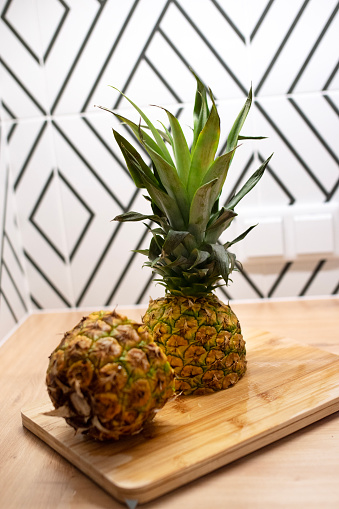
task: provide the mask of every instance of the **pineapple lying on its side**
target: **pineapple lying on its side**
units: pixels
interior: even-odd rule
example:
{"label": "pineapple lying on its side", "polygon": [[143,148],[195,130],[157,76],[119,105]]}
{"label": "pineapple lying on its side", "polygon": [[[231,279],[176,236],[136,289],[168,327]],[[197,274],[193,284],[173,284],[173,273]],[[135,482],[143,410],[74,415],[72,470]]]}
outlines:
{"label": "pineapple lying on its side", "polygon": [[161,349],[149,339],[149,335],[141,325],[113,312],[100,311],[95,312],[84,318],[70,331],[65,334],[61,342],[51,355],[46,380],[49,395],[56,409],[46,414],[64,417],[70,426],[99,440],[118,439],[122,436],[138,433],[146,422],[151,420],[157,412],[174,393],[174,373]]}
{"label": "pineapple lying on its side", "polygon": [[[193,145],[189,148],[177,118],[166,110],[171,130],[161,131],[155,128],[148,118],[130,99],[126,98],[138,112],[147,126],[148,131],[116,113],[112,112],[119,120],[128,125],[137,139],[148,153],[153,163],[151,170],[134,147],[120,133],[113,132],[136,186],[147,190],[154,214],[146,215],[130,211],[116,217],[116,221],[131,221],[150,220],[158,226],[151,229],[152,237],[148,250],[140,250],[150,259],[146,264],[161,278],[156,280],[166,288],[166,296],[151,302],[143,320],[154,341],[164,349],[176,374],[176,389],[186,394],[200,394],[224,389],[236,383],[246,370],[245,345],[238,320],[229,306],[223,303],[211,292],[220,285],[221,278],[228,285],[230,272],[237,269],[235,255],[228,250],[231,246],[245,237],[252,227],[233,240],[220,244],[219,237],[229,226],[236,215],[233,208],[256,184],[262,176],[270,158],[266,160],[237,193],[223,206],[219,208],[219,199],[238,141],[246,138],[240,132],[251,105],[252,97],[251,91],[228,136],[226,152],[216,158],[220,134],[220,120],[211,91],[211,109],[208,105],[206,88],[198,78],[194,109]],[[169,152],[166,142],[171,146],[173,155]]]}

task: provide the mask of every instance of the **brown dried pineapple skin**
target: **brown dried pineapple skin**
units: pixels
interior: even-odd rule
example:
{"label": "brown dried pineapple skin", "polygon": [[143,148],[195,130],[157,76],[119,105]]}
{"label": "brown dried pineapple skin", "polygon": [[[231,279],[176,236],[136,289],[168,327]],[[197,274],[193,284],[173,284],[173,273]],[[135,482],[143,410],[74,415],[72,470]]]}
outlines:
{"label": "brown dried pineapple skin", "polygon": [[196,395],[215,392],[232,386],[243,376],[246,370],[246,349],[239,322],[231,307],[221,302],[214,294],[210,294],[205,297],[184,297],[171,295],[151,301],[143,320],[146,329],[150,334],[152,338],[164,351],[175,373],[175,387],[177,391],[187,395],[192,394]]}
{"label": "brown dried pineapple skin", "polygon": [[161,349],[150,341],[149,335],[141,325],[113,312],[100,311],[95,312],[84,318],[70,331],[65,334],[61,342],[51,355],[46,377],[46,381],[49,395],[56,409],[51,414],[65,417],[67,424],[99,440],[118,439],[122,436],[138,433],[146,422],[152,419],[157,412],[174,393],[174,373]]}

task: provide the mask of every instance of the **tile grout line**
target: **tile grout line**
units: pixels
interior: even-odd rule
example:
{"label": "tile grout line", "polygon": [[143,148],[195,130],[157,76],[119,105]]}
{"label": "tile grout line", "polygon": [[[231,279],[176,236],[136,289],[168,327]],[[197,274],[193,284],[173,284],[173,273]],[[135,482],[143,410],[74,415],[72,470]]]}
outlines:
{"label": "tile grout line", "polygon": [[[100,111],[79,112],[76,112],[28,117],[22,117],[10,119],[0,119],[0,124],[6,125],[21,124],[28,124],[34,122],[51,122],[56,119],[61,120],[79,118],[98,118],[103,117],[103,113]],[[253,96],[253,102],[263,102],[280,100],[284,99],[311,98],[325,97],[329,95],[339,95],[339,89],[333,90],[321,90],[317,91],[266,95]],[[218,105],[230,104],[232,103],[244,101],[244,96],[242,96],[215,100]],[[193,102],[172,102],[174,103],[164,105],[165,108],[182,108],[193,107]],[[133,111],[133,108],[128,107],[126,108],[119,108],[111,110],[121,113],[124,111]],[[141,104],[141,107],[146,108],[151,107],[151,104]]]}

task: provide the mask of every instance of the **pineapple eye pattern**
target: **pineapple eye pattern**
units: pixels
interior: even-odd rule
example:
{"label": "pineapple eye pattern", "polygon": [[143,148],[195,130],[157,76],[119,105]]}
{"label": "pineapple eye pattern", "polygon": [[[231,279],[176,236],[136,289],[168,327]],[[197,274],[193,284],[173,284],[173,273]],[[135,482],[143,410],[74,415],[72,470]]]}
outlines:
{"label": "pineapple eye pattern", "polygon": [[67,423],[77,430],[99,440],[118,439],[122,436],[140,432],[145,422],[152,419],[174,393],[174,373],[166,357],[156,344],[151,341],[143,326],[113,312],[101,311],[88,316],[66,334],[51,356],[46,376],[47,390],[56,409],[48,414],[65,417]]}

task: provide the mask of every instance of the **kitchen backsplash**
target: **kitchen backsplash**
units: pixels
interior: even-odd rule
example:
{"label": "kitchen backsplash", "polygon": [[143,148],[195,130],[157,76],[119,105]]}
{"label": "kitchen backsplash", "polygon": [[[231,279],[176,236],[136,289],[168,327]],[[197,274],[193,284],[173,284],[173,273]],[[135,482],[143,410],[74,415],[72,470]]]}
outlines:
{"label": "kitchen backsplash", "polygon": [[231,231],[232,235],[253,224],[260,222],[236,253],[243,262],[243,270],[235,273],[231,285],[218,291],[224,299],[252,299],[339,294],[339,95],[338,48],[339,18],[337,0],[140,0],[0,0],[0,125],[1,145],[0,170],[0,341],[30,310],[72,307],[99,307],[143,303],[162,294],[162,286],[154,286],[149,268],[142,269],[143,257],[131,251],[147,246],[148,237],[142,224],[110,222],[114,216],[126,210],[148,210],[147,201],[134,188],[112,135],[112,126],[129,136],[125,127],[119,125],[113,116],[94,107],[100,105],[119,110],[138,121],[135,114],[112,86],[120,89],[146,110],[154,121],[164,120],[163,112],[149,104],[166,106],[179,117],[186,134],[190,136],[195,83],[189,67],[214,91],[222,124],[220,150],[224,147],[228,130],[241,107],[252,82],[255,101],[242,133],[267,136],[267,140],[242,142],[234,159],[222,198],[226,200],[273,151],[274,156],[262,181],[237,210],[239,214]]}

